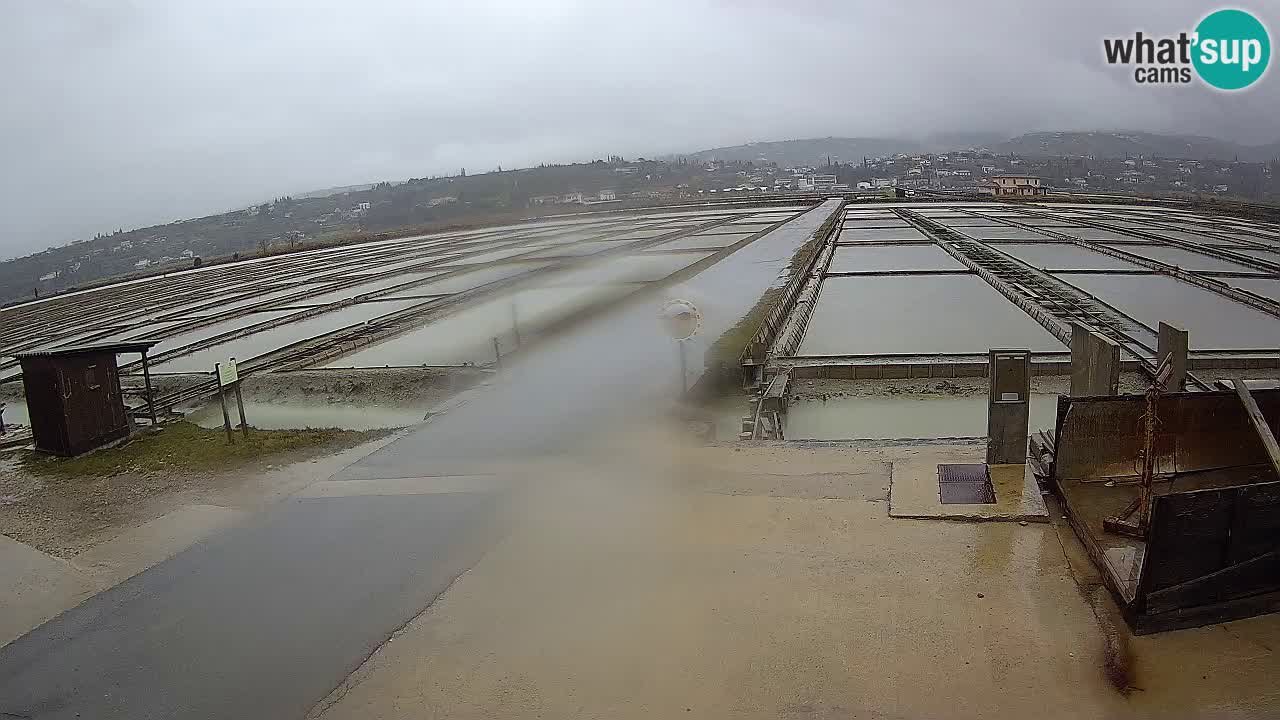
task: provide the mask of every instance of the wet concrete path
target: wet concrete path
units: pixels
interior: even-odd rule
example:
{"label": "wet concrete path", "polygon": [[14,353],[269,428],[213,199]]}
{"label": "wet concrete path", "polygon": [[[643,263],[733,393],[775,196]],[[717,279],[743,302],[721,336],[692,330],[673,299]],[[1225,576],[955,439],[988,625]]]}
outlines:
{"label": "wet concrete path", "polygon": [[766,236],[746,246],[687,281],[605,315],[550,343],[511,367],[489,386],[479,387],[459,398],[459,405],[446,414],[348,468],[341,478],[391,478],[463,473],[475,468],[475,463],[529,454],[572,450],[585,435],[624,416],[662,409],[662,398],[673,398],[680,382],[680,357],[676,343],[665,335],[658,319],[661,306],[673,297],[693,301],[703,316],[701,332],[686,343],[689,386],[700,377],[703,358],[710,344],[739,321],[787,267],[793,254],[839,206],[839,201],[828,201]]}
{"label": "wet concrete path", "polygon": [[[450,492],[293,498],[235,528],[191,548],[54,619],[0,650],[0,718],[299,718],[358,666],[381,642],[429,604],[474,562],[502,529],[494,524],[499,492]],[[336,479],[409,478],[464,472],[468,466],[525,453],[569,449],[586,432],[622,415],[656,410],[678,385],[679,359],[673,342],[663,337],[655,316],[665,297],[653,297],[599,317],[522,358],[497,382],[469,393],[463,404],[352,466]],[[687,347],[691,368],[698,366],[709,342],[733,325],[785,268],[792,254],[839,205],[830,201],[738,251],[670,292],[697,302],[704,315],[703,333]]]}
{"label": "wet concrete path", "polygon": [[493,497],[480,492],[410,496],[290,500],[260,515],[251,525],[234,528],[90,599],[0,650],[0,718],[301,718],[318,698],[323,697],[408,618],[416,614],[477,560],[487,543],[479,530],[492,511]]}

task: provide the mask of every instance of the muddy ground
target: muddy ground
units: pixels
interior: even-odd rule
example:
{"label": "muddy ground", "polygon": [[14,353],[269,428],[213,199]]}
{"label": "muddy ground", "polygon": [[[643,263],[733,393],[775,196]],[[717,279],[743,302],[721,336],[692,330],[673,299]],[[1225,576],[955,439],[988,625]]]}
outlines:
{"label": "muddy ground", "polygon": [[[0,455],[0,533],[59,557],[71,557],[126,529],[154,519],[181,505],[196,503],[220,504],[218,498],[270,496],[281,486],[296,482],[286,469],[297,468],[303,473],[313,460],[388,435],[387,430],[353,431],[339,429],[254,431],[255,445],[252,449],[240,442],[225,454],[220,451],[225,442],[219,430],[202,430],[186,423],[168,424],[160,442],[143,437],[127,447],[101,450],[82,459],[66,461],[40,457],[25,449]],[[476,368],[410,368],[406,369],[312,370],[256,375],[243,381],[245,402],[281,404],[430,408],[490,377],[490,372]],[[155,378],[158,392],[168,392],[203,376]],[[0,385],[0,401],[23,401],[21,382]]]}
{"label": "muddy ground", "polygon": [[[0,533],[59,557],[69,558],[124,531],[165,514],[180,506],[194,504],[235,505],[272,496],[299,481],[314,482],[310,469],[312,461],[385,437],[387,432],[319,431],[255,431],[259,444],[245,452],[246,443],[238,435],[234,453],[222,459],[184,450],[194,432],[209,436],[206,444],[225,446],[218,431],[201,431],[183,423],[167,426],[167,432],[184,434],[180,443],[154,443],[150,437],[137,442],[152,445],[139,453],[137,446],[106,449],[80,460],[63,461],[21,451],[0,455]],[[59,465],[79,462],[91,465]]]}
{"label": "muddy ground", "polygon": [[[246,400],[261,402],[280,402],[302,401],[310,403],[380,404],[417,407],[433,405],[492,376],[492,372],[481,368],[458,367],[454,368],[380,368],[358,369],[316,369],[258,374],[245,379],[242,388]],[[157,392],[164,393],[189,385],[194,381],[208,380],[206,376],[185,375],[153,378]]]}
{"label": "muddy ground", "polygon": [[[826,400],[838,398],[885,396],[938,396],[967,397],[984,396],[989,392],[988,379],[984,377],[930,378],[863,380],[833,379],[795,379],[790,384],[789,392],[791,400]],[[1033,376],[1031,380],[1031,393],[1069,394],[1070,377],[1065,375]],[[1209,382],[1232,377],[1259,378],[1280,378],[1280,370],[1216,370],[1200,371],[1197,375]],[[1125,373],[1120,376],[1119,390],[1120,394],[1142,394],[1148,381],[1145,375],[1140,373]]]}

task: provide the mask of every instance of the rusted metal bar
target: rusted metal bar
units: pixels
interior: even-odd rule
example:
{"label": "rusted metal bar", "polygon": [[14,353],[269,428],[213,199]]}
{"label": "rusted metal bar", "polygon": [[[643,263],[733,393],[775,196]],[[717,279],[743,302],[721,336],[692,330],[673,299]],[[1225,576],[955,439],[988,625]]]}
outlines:
{"label": "rusted metal bar", "polygon": [[1104,518],[1103,527],[1108,532],[1140,538],[1144,538],[1150,524],[1153,482],[1155,471],[1156,442],[1155,429],[1158,424],[1157,411],[1162,390],[1172,375],[1172,358],[1166,358],[1159,367],[1154,378],[1145,395],[1144,433],[1141,460],[1142,464],[1138,495],[1119,515]]}

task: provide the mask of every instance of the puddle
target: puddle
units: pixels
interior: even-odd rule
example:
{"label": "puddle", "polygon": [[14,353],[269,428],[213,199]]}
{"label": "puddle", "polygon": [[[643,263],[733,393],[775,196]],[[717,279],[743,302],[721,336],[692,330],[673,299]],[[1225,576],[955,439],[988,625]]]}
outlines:
{"label": "puddle", "polygon": [[1071,244],[1059,243],[1000,243],[993,247],[1037,268],[1046,269],[1123,270],[1145,270],[1144,267],[1092,250]]}
{"label": "puddle", "polygon": [[420,300],[399,300],[360,303],[230,340],[157,365],[156,369],[163,372],[212,372],[215,363],[233,357],[242,362],[292,344],[343,328],[363,323],[378,317],[391,314],[426,301]]}
{"label": "puddle", "polygon": [[30,425],[28,410],[25,400],[0,399],[0,404],[4,405],[3,413],[0,416],[6,426],[17,425]]}
{"label": "puddle", "polygon": [[[267,303],[274,300],[281,300],[321,289],[326,283],[299,283],[280,290],[259,292],[252,292],[229,301],[224,300],[220,302],[207,300],[193,306],[187,306],[169,311],[166,316],[174,316],[180,313],[187,317],[205,317],[213,315],[227,313],[248,307]],[[195,307],[190,312],[184,308]]]}
{"label": "puddle", "polygon": [[[410,426],[422,422],[428,408],[341,404],[292,404],[268,403],[245,401],[245,418],[253,428],[268,429],[338,428],[352,430],[390,429]],[[224,426],[220,402],[212,402],[190,412],[185,419],[205,428],[216,428]],[[234,425],[238,424],[238,412],[233,398],[229,398],[228,408]]]}
{"label": "puddle", "polygon": [[[535,263],[517,262],[463,272],[435,281],[387,294],[383,298],[415,297],[417,296],[455,294],[522,274],[531,272],[547,267],[550,263]],[[455,270],[455,266],[450,266],[446,269]]]}
{"label": "puddle", "polygon": [[494,261],[507,259],[522,254],[531,252],[533,248],[523,245],[485,252],[470,256],[455,258],[449,262],[453,265],[465,265],[489,263]]}
{"label": "puddle", "polygon": [[1124,247],[1118,248],[1155,260],[1180,267],[1185,270],[1206,271],[1249,272],[1258,269],[1213,257],[1182,248],[1156,245],[1146,245],[1138,248],[1130,247]]}
{"label": "puddle", "polygon": [[973,276],[957,275],[949,276],[898,276],[836,277],[824,279],[815,310],[797,355],[983,353],[994,347],[1024,347],[1037,351],[1061,351],[1065,347],[1041,326],[980,279]]}
{"label": "puddle", "polygon": [[590,305],[606,302],[636,288],[631,285],[607,285],[603,286],[574,286],[530,288],[491,299],[420,327],[403,335],[336,360],[325,366],[332,368],[368,367],[400,367],[430,365],[484,364],[495,360],[494,337],[505,354],[518,346],[515,327],[519,328],[521,341],[529,341],[540,327]]}
{"label": "puddle", "polygon": [[1258,258],[1273,263],[1280,263],[1280,250],[1267,250],[1251,248],[1231,248],[1236,252]]}
{"label": "puddle", "polygon": [[442,274],[438,269],[432,271],[414,272],[399,274],[313,296],[304,298],[291,299],[276,305],[286,305],[290,307],[306,307],[319,306],[339,302],[404,284],[427,279]]}
{"label": "puddle", "polygon": [[283,317],[299,311],[293,310],[276,310],[272,311],[253,312],[243,316],[232,318],[184,333],[171,336],[163,340],[150,351],[152,357],[226,333],[244,329],[256,324]]}
{"label": "puddle", "polygon": [[839,243],[866,241],[904,241],[927,242],[928,238],[915,229],[908,226],[899,228],[895,227],[877,228],[855,228],[847,226],[842,229],[838,238]]}
{"label": "puddle", "polygon": [[[557,245],[534,252],[528,256],[529,258],[544,259],[562,257],[580,257],[620,247],[619,241],[593,241],[567,245]],[[626,244],[626,241],[621,241],[621,244]]]}
{"label": "puddle", "polygon": [[[1008,226],[975,226],[973,227],[959,227],[959,231],[979,239],[986,240],[992,239],[997,240],[1001,239],[1035,241],[1047,239],[1047,236],[1023,228]],[[1072,232],[1068,229],[1067,233]]]}
{"label": "puddle", "polygon": [[1235,287],[1253,292],[1270,298],[1280,303],[1280,279],[1254,279],[1232,278],[1228,282]]}
{"label": "puddle", "polygon": [[1191,349],[1274,348],[1280,344],[1280,320],[1211,292],[1167,276],[1115,276],[1082,274],[1062,277],[1068,282],[1098,297],[1151,328],[1156,328],[1161,321],[1188,329]]}
{"label": "puddle", "polygon": [[855,246],[840,246],[836,248],[829,268],[831,272],[926,270],[965,270],[965,266],[949,255],[939,245],[924,245],[878,246],[859,247]]}
{"label": "puddle", "polygon": [[[982,437],[987,433],[987,398],[984,394],[967,397],[931,396],[865,396],[794,400],[789,404],[784,434],[788,440],[833,440],[955,437]],[[1056,393],[1032,393],[1029,425],[1032,431],[1053,428],[1056,421]]]}
{"label": "puddle", "polygon": [[696,235],[662,243],[651,248],[656,251],[662,251],[709,248],[724,248],[748,237],[753,233],[722,233],[720,234],[710,234]]}

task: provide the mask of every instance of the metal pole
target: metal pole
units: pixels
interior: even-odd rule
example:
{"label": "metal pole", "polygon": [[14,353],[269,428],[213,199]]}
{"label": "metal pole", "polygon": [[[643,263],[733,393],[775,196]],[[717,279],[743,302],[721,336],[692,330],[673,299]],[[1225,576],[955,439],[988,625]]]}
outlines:
{"label": "metal pole", "polygon": [[493,346],[495,354],[495,363],[497,368],[501,369],[502,365],[501,358],[499,341],[496,335],[493,339]]}
{"label": "metal pole", "polygon": [[518,349],[521,344],[521,339],[518,324],[517,306],[513,298],[511,306],[512,322],[515,344]]}
{"label": "metal pole", "polygon": [[687,365],[685,345],[685,340],[677,340],[679,350],[680,362],[680,385],[682,389],[682,394],[688,392],[687,381]]}
{"label": "metal pole", "polygon": [[[231,423],[226,397],[225,388],[223,388],[219,378],[219,395],[224,422],[224,427],[228,445],[233,444],[233,439]],[[215,363],[215,375],[220,378],[220,363]]]}
{"label": "metal pole", "polygon": [[153,428],[158,425],[152,385],[149,370],[149,363],[146,348],[141,351],[144,378],[144,382],[147,400],[148,409],[151,425]]}
{"label": "metal pole", "polygon": [[244,438],[248,439],[248,429],[242,396],[241,386],[242,382],[238,381],[234,385],[235,391],[235,395],[238,408],[240,423],[240,427]]}

